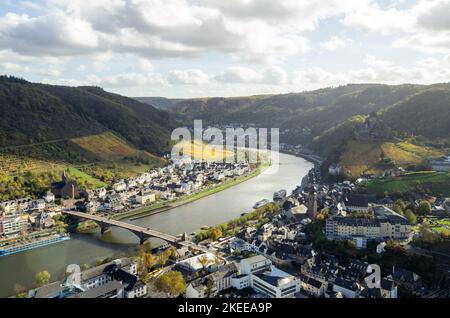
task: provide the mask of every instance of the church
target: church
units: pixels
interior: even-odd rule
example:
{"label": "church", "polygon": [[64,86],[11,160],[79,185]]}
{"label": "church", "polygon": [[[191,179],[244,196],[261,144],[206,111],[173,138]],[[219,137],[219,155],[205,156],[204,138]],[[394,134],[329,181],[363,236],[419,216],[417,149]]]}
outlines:
{"label": "church", "polygon": [[78,184],[74,181],[69,181],[67,177],[65,170],[62,174],[62,179],[60,182],[56,182],[51,184],[51,191],[55,196],[57,198],[70,199],[74,199],[78,197],[79,197],[79,189]]}

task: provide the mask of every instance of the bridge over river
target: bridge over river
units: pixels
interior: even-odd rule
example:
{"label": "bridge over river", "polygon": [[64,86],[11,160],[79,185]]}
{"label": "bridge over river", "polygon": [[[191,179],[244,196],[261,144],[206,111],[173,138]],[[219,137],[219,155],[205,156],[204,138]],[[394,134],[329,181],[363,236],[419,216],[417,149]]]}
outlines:
{"label": "bridge over river", "polygon": [[80,212],[66,210],[61,212],[76,218],[91,220],[98,224],[100,226],[102,234],[106,232],[111,226],[115,226],[123,228],[128,230],[135,234],[140,240],[140,244],[142,244],[151,237],[155,237],[176,245],[181,246],[186,246],[194,250],[197,250],[206,253],[213,253],[213,251],[205,247],[186,240],[181,239],[175,236],[164,233],[148,228],[143,227],[125,222],[112,219],[91,214]]}

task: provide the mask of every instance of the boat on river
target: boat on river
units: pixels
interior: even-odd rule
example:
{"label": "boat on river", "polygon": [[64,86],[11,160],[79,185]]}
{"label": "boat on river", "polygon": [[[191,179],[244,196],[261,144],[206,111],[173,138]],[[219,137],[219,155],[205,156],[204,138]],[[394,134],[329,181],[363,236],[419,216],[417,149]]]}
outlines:
{"label": "boat on river", "polygon": [[255,206],[254,204],[253,209],[257,209],[264,206],[270,202],[270,201],[266,199],[262,199],[264,200],[261,200],[255,203]]}

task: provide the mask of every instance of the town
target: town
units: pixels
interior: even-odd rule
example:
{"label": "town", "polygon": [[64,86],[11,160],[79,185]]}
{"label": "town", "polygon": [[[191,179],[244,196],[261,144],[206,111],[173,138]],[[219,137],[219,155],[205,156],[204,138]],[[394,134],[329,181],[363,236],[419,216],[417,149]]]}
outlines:
{"label": "town", "polygon": [[60,213],[65,210],[75,210],[111,218],[119,218],[136,214],[148,213],[149,211],[171,207],[194,200],[217,190],[218,185],[231,186],[241,178],[251,177],[252,173],[257,173],[257,168],[246,163],[234,164],[228,163],[198,162],[194,161],[184,164],[174,163],[161,168],[151,170],[142,174],[136,178],[130,178],[113,183],[109,189],[102,187],[95,189],[81,189],[75,181],[69,180],[64,170],[59,182],[52,183],[50,189],[39,199],[24,198],[10,201],[0,202],[0,256],[7,255],[69,239],[66,233],[68,224]]}
{"label": "town", "polygon": [[[191,241],[204,249],[193,249],[185,245],[167,243],[157,247],[144,243],[131,257],[103,260],[101,264],[85,265],[77,273],[77,280],[69,270],[65,279],[52,282],[49,272],[39,272],[36,276],[36,288],[18,291],[17,297],[51,298],[110,298],[159,297],[212,298],[407,298],[412,297],[429,298],[449,296],[449,268],[447,256],[434,254],[426,246],[447,238],[432,231],[429,225],[440,221],[447,222],[450,211],[450,198],[416,194],[413,198],[380,197],[362,191],[359,182],[343,181],[327,181],[317,164],[288,196],[284,189],[274,193],[273,201],[256,204],[253,211],[226,223],[205,228],[191,235],[184,233],[182,239]],[[3,216],[20,214],[15,219],[22,220],[22,225],[6,227],[8,236],[24,229],[29,221],[22,214],[36,215],[41,228],[53,228],[62,222],[50,217],[65,208],[55,204],[55,198],[64,198],[66,202],[81,197],[73,207],[85,213],[111,217],[125,210],[132,210],[162,200],[170,200],[199,191],[207,185],[219,183],[226,179],[248,174],[253,169],[247,164],[196,163],[191,162],[172,165],[146,173],[135,179],[123,180],[114,184],[111,189],[81,190],[64,175],[62,181],[52,185],[51,192],[38,201],[29,201],[26,209],[21,209],[20,201],[3,203]],[[382,269],[376,288],[368,284],[367,279],[374,265]],[[328,172],[332,176],[337,167],[331,166]],[[41,203],[41,211],[35,207]]]}

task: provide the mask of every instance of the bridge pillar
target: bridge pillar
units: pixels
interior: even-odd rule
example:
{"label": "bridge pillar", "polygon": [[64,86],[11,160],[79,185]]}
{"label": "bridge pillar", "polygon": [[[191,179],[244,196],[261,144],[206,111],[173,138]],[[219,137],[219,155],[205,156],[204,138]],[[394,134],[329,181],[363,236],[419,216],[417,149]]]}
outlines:
{"label": "bridge pillar", "polygon": [[138,237],[140,241],[140,245],[143,245],[145,242],[146,241],[151,237],[143,233],[139,232],[134,232]]}
{"label": "bridge pillar", "polygon": [[95,222],[100,226],[101,232],[102,235],[107,232],[111,230],[110,225],[102,222]]}

